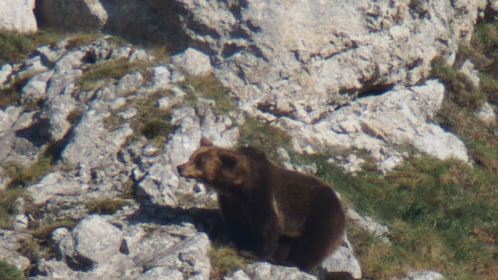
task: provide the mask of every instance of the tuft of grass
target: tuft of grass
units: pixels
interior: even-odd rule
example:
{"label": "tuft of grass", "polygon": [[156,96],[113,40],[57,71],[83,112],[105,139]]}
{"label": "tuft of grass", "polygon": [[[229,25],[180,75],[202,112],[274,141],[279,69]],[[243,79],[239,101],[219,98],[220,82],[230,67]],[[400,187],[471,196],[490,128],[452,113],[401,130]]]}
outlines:
{"label": "tuft of grass", "polygon": [[219,113],[225,113],[236,109],[236,104],[234,100],[228,93],[228,89],[222,86],[218,79],[211,74],[204,76],[198,76],[188,77],[181,85],[182,89],[186,91],[187,95],[187,102],[191,105],[195,105],[199,97],[201,97],[215,101],[215,109],[217,109]]}
{"label": "tuft of grass", "polygon": [[69,113],[66,118],[66,119],[71,125],[75,125],[81,118],[84,112],[83,109],[79,108],[76,108],[70,112]]}
{"label": "tuft of grass", "polygon": [[61,38],[61,35],[54,32],[41,30],[36,33],[26,34],[4,30],[0,30],[0,65],[7,63],[16,63],[28,57],[36,48],[38,46],[42,44],[52,44]]}
{"label": "tuft of grass", "polygon": [[70,229],[71,229],[76,225],[78,221],[74,219],[68,218],[57,220],[51,222],[43,223],[35,223],[30,229],[34,239],[39,243],[43,244],[47,244],[47,243],[50,238],[52,233],[55,229],[64,227]]}
{"label": "tuft of grass", "polygon": [[121,109],[111,112],[110,116],[103,121],[106,128],[112,131],[120,127],[124,121],[120,116],[120,112],[130,108],[135,108],[137,111],[136,115],[130,120],[130,125],[136,136],[144,136],[152,144],[158,146],[165,142],[167,138],[173,131],[174,127],[171,123],[171,113],[169,110],[161,109],[158,104],[158,99],[166,94],[166,92],[157,92],[147,96],[138,96],[129,99],[127,104]]}
{"label": "tuft of grass", "polygon": [[53,168],[54,159],[52,155],[43,153],[37,159],[37,160],[28,166],[22,166],[15,162],[7,162],[1,163],[6,173],[7,177],[12,179],[11,185],[16,185],[25,186],[33,183],[40,179],[45,175],[49,173]]}
{"label": "tuft of grass", "polygon": [[104,199],[93,201],[86,201],[85,205],[91,215],[92,214],[96,213],[98,214],[111,215],[115,213],[117,211],[123,208],[123,207],[131,204],[131,202],[127,200],[118,198],[115,198],[111,199]]}
{"label": "tuft of grass", "polygon": [[158,92],[158,93],[142,98],[135,98],[130,106],[137,109],[137,114],[131,121],[131,128],[137,133],[146,137],[153,144],[159,145],[165,142],[167,138],[173,131],[174,127],[171,123],[171,111],[162,109],[158,105],[157,100],[165,93]]}
{"label": "tuft of grass", "polygon": [[[48,259],[55,258],[56,256],[55,248],[49,244],[50,242],[52,232],[56,229],[63,227],[71,229],[76,225],[78,221],[70,218],[66,218],[47,222],[42,222],[39,220],[30,223],[29,231],[33,238],[28,238],[22,241],[18,250],[20,254],[28,258],[32,264],[36,264],[42,259]],[[33,265],[28,271],[29,274],[36,266]]]}
{"label": "tuft of grass", "polygon": [[20,271],[14,266],[7,263],[3,261],[0,261],[0,280],[25,280],[26,278],[21,271]]}
{"label": "tuft of grass", "polygon": [[13,229],[13,216],[15,213],[15,202],[17,198],[24,195],[24,190],[19,187],[8,187],[8,188],[0,192],[0,228],[5,229]]}
{"label": "tuft of grass", "polygon": [[223,246],[219,244],[215,244],[210,248],[209,254],[211,265],[210,279],[223,279],[223,277],[228,275],[234,272],[235,270],[244,268],[246,265],[252,261],[256,261],[254,257],[249,255],[241,255],[236,248],[232,247]]}
{"label": "tuft of grass", "polygon": [[252,146],[261,149],[270,158],[276,158],[277,156],[276,151],[277,147],[283,147],[290,151],[289,144],[291,137],[289,133],[277,127],[273,126],[267,122],[258,120],[252,117],[247,117],[244,124],[240,128],[240,135],[237,146]]}
{"label": "tuft of grass", "polygon": [[488,96],[488,101],[498,106],[498,26],[498,22],[497,20],[489,22],[482,22],[476,25],[475,30],[472,36],[470,44],[461,46],[459,50],[460,56],[467,58],[474,62],[481,73],[481,89]]}
{"label": "tuft of grass", "polygon": [[354,245],[355,254],[360,257],[363,273],[373,279],[388,279],[394,276],[400,276],[403,269],[403,265],[402,261],[390,244],[380,241],[351,222],[347,222],[347,229],[348,237]]}
{"label": "tuft of grass", "polygon": [[446,87],[448,98],[460,106],[468,108],[474,111],[480,107],[486,100],[486,97],[480,90],[476,89],[466,75],[460,72],[447,64],[442,57],[435,57],[431,63],[432,65],[432,76],[438,78]]}
{"label": "tuft of grass", "polygon": [[[33,74],[28,74],[28,75],[16,79],[11,82],[8,87],[1,89],[0,90],[0,109],[3,109],[11,105],[17,105],[19,101],[19,93],[32,75]],[[26,104],[27,106],[25,107],[35,107],[32,105],[37,105],[35,104]]]}
{"label": "tuft of grass", "polygon": [[76,49],[81,46],[87,45],[91,43],[103,35],[95,31],[95,33],[76,33],[71,35],[67,42],[66,48],[69,50],[73,50]]}
{"label": "tuft of grass", "polygon": [[109,60],[101,61],[86,68],[82,76],[78,80],[78,85],[81,90],[85,91],[93,89],[95,82],[100,80],[111,79],[117,79],[128,73],[135,71],[140,70],[144,68],[148,65],[146,62],[130,62],[125,59],[119,59],[115,60]]}

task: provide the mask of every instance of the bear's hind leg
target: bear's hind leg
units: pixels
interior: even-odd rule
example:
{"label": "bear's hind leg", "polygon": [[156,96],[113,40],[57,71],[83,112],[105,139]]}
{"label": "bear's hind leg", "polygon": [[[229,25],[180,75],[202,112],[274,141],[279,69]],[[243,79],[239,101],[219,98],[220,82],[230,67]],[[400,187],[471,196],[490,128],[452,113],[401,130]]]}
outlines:
{"label": "bear's hind leg", "polygon": [[322,260],[341,244],[345,225],[345,218],[344,213],[337,198],[333,192],[324,191],[316,192],[312,203],[313,207],[307,219],[304,232],[291,252],[288,261],[302,269],[308,271],[319,265]]}

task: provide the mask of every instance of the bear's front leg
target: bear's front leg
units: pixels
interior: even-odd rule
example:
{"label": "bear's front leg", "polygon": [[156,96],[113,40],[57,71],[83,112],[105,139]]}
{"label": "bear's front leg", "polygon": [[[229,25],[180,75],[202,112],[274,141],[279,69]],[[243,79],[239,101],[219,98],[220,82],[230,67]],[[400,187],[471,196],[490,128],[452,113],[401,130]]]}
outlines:
{"label": "bear's front leg", "polygon": [[232,195],[228,195],[218,194],[218,201],[226,227],[227,227],[231,238],[238,248],[249,251],[254,251],[257,243],[255,230],[250,220],[244,201]]}
{"label": "bear's front leg", "polygon": [[256,226],[257,242],[257,246],[256,251],[258,255],[270,261],[274,262],[278,262],[278,259],[274,258],[275,253],[279,246],[279,242],[281,230],[276,215],[275,215],[268,211],[262,211],[260,215],[253,217],[253,222]]}

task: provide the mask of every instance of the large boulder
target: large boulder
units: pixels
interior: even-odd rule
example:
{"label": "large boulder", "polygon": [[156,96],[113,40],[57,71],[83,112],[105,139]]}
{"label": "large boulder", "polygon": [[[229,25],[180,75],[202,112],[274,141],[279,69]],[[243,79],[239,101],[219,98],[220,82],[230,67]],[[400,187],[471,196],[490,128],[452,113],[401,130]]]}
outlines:
{"label": "large boulder", "polygon": [[37,24],[36,19],[34,13],[35,4],[35,0],[0,0],[0,29],[3,29],[11,31],[15,31],[23,33],[29,33],[37,31]]}

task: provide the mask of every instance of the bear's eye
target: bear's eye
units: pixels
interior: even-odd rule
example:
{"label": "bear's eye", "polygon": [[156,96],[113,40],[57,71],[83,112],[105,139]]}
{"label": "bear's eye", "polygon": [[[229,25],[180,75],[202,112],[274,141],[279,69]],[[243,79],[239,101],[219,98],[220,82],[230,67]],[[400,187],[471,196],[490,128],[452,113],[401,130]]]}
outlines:
{"label": "bear's eye", "polygon": [[199,158],[195,160],[195,165],[198,167],[202,167],[204,162],[203,161],[201,158]]}

